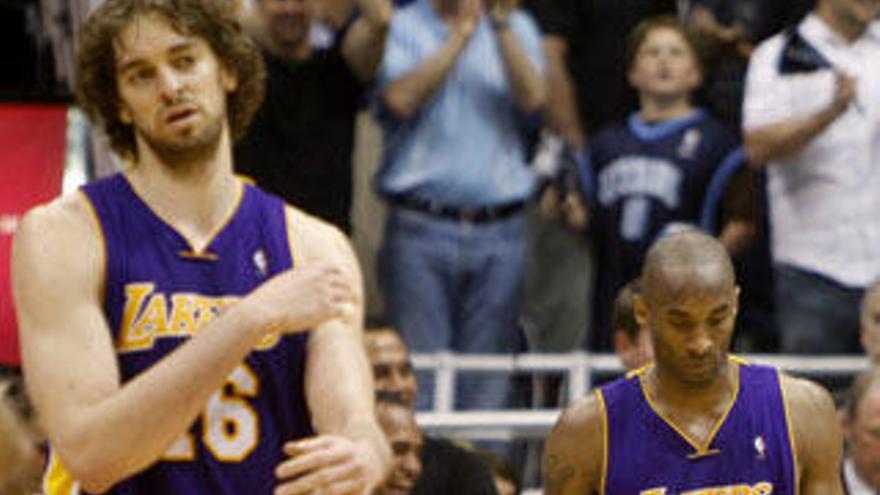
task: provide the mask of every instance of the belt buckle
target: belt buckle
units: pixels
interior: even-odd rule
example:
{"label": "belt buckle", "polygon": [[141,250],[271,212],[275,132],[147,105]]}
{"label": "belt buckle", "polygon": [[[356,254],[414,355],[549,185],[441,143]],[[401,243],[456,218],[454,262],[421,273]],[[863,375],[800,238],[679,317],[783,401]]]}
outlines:
{"label": "belt buckle", "polygon": [[465,207],[460,209],[459,215],[461,222],[475,223],[478,219],[480,213],[480,209],[476,207]]}

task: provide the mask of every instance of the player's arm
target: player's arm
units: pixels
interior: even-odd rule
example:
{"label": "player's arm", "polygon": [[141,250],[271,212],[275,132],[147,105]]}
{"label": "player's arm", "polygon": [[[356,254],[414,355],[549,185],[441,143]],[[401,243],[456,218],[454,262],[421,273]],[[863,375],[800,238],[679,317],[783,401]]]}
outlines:
{"label": "player's arm", "polygon": [[364,82],[371,81],[381,61],[384,52],[385,42],[393,10],[393,6],[389,0],[357,0],[356,4],[360,10],[360,15],[346,34],[341,46],[342,54],[349,66],[357,77]]}
{"label": "player's arm", "polygon": [[603,406],[595,395],[591,396],[570,406],[565,410],[547,439],[543,460],[543,476],[544,494],[549,495],[598,495],[601,491],[602,477],[604,473],[603,459],[605,455],[605,420]]}
{"label": "player's arm", "polygon": [[796,469],[800,495],[842,495],[844,492],[841,481],[841,466],[843,438],[833,403],[828,393],[818,385],[806,380],[783,376],[782,385],[789,414],[798,465]]}
{"label": "player's arm", "polygon": [[[20,327],[23,364],[28,388],[55,452],[72,475],[87,490],[97,494],[151,465],[188,429],[213,392],[219,389],[227,375],[276,324],[287,326],[274,312],[257,309],[277,307],[295,291],[305,294],[310,289],[271,282],[261,294],[232,306],[169,356],[122,386],[114,347],[102,309],[104,269],[103,247],[99,231],[82,197],[73,194],[27,213],[15,237],[12,268],[13,288]],[[316,305],[316,322],[324,319]]]}
{"label": "player's arm", "polygon": [[276,491],[277,495],[306,494],[317,488],[333,488],[335,493],[368,493],[384,479],[390,467],[391,454],[385,436],[375,419],[372,376],[363,341],[363,297],[361,273],[353,251],[344,235],[309,216],[290,209],[289,216],[290,233],[294,251],[300,253],[296,262],[307,265],[317,261],[334,263],[340,267],[356,289],[354,301],[348,314],[321,324],[310,333],[307,353],[305,388],[311,419],[319,436],[286,444],[285,451],[291,458],[280,465],[276,471],[281,483]]}

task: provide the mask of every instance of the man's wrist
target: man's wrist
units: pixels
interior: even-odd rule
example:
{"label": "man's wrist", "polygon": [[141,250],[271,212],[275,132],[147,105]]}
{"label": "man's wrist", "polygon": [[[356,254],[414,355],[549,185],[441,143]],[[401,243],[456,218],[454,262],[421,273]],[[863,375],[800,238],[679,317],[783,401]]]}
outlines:
{"label": "man's wrist", "polygon": [[247,329],[251,336],[259,342],[271,335],[282,331],[281,325],[275,322],[274,316],[268,311],[263,310],[259,305],[255,306],[255,302],[245,298],[229,308],[227,312],[231,318],[237,319],[243,327]]}

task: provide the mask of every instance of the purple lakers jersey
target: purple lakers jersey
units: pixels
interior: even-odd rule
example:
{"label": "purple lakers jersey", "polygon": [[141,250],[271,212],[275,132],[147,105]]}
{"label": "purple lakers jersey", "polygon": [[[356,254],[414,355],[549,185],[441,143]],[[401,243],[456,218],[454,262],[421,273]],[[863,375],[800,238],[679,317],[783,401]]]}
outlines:
{"label": "purple lakers jersey", "polygon": [[606,417],[606,459],[603,479],[604,495],[797,495],[793,450],[778,370],[766,367],[747,364],[731,357],[732,364],[738,363],[739,379],[734,402],[715,428],[706,445],[700,445],[659,414],[644,391],[644,370],[600,388],[597,394],[604,406]]}
{"label": "purple lakers jersey", "polygon": [[[83,190],[100,226],[103,237],[106,263],[104,311],[112,333],[123,384],[154,365],[228,307],[272,276],[293,266],[283,201],[246,184],[234,214],[202,252],[194,252],[188,241],[150,209],[121,174],[85,186]],[[227,378],[226,385],[214,393],[188,432],[172,444],[161,460],[145,471],[116,485],[109,493],[117,495],[154,494],[249,494],[271,493],[275,485],[274,468],[283,459],[282,443],[312,434],[303,388],[306,334],[266,338]],[[77,493],[75,484],[55,458],[51,459],[44,491],[49,495]]]}

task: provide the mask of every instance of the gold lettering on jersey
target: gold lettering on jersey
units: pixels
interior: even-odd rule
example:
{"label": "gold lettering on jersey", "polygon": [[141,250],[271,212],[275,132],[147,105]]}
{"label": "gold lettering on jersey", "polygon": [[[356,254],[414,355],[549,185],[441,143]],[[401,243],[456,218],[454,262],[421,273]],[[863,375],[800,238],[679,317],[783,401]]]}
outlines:
{"label": "gold lettering on jersey", "polygon": [[[238,298],[233,296],[213,297],[195,293],[176,293],[168,295],[155,292],[155,285],[151,283],[133,283],[125,286],[125,301],[117,345],[119,352],[130,352],[151,349],[159,338],[172,337],[190,337],[236,302]],[[256,350],[268,350],[275,346],[280,339],[280,335],[268,335],[258,345]]]}
{"label": "gold lettering on jersey", "polygon": [[[760,482],[754,485],[742,484],[714,487],[702,488],[681,493],[681,495],[772,495],[773,491],[773,487],[772,483],[766,482]],[[647,490],[642,490],[639,495],[667,495],[667,487],[660,487]]]}
{"label": "gold lettering on jersey", "polygon": [[184,335],[193,335],[198,325],[196,319],[196,306],[194,294],[174,294],[172,297],[172,314],[170,328],[171,334]]}

